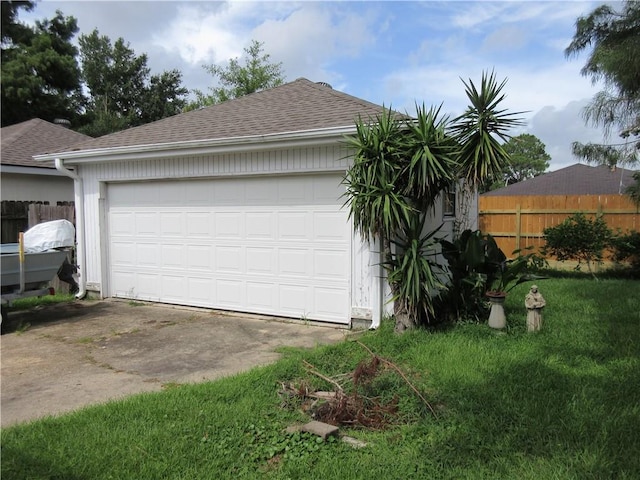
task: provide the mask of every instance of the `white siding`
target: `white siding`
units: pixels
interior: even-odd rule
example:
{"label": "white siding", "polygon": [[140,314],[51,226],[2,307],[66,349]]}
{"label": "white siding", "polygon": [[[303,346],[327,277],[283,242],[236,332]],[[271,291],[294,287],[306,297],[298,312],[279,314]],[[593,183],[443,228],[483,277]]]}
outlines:
{"label": "white siding", "polygon": [[67,202],[74,201],[74,184],[71,178],[62,176],[7,173],[3,172],[0,176],[1,181],[0,190],[2,200],[17,201],[33,201],[48,202],[52,205],[56,205],[59,202]]}

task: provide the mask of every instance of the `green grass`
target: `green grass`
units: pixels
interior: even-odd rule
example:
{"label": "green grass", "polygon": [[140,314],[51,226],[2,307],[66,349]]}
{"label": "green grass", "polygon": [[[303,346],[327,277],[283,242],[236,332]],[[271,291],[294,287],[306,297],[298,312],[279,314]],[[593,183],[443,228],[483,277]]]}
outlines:
{"label": "green grass", "polygon": [[54,295],[47,295],[40,297],[31,297],[23,298],[12,301],[9,310],[13,311],[26,310],[40,306],[71,302],[75,300],[74,294],[56,294]]}
{"label": "green grass", "polygon": [[[505,304],[510,325],[503,334],[482,325],[466,324],[435,331],[412,331],[397,337],[390,322],[385,322],[379,331],[364,334],[360,340],[380,355],[400,365],[439,413],[435,419],[403,383],[389,378],[378,383],[381,395],[398,392],[404,423],[383,431],[344,430],[350,435],[368,442],[368,446],[358,450],[341,442],[318,443],[312,436],[282,433],[289,424],[309,420],[300,410],[282,408],[277,392],[281,381],[304,379],[303,358],[328,376],[350,371],[368,354],[355,341],[311,350],[284,349],[285,357],[275,364],[216,382],[187,386],[173,385],[161,393],[138,395],[125,400],[2,430],[2,479],[233,479],[238,478],[311,479],[410,478],[449,479],[640,479],[640,281],[553,278],[538,284],[547,302],[542,332],[526,333],[523,300],[529,286],[522,285],[512,291]],[[316,377],[309,382],[328,388]]]}

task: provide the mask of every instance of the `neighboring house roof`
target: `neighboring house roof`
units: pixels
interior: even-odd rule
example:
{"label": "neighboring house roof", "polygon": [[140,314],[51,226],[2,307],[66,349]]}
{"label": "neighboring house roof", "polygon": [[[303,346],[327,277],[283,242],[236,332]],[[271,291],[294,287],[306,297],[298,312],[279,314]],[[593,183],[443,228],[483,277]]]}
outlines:
{"label": "neighboring house roof", "polygon": [[632,176],[634,171],[622,168],[611,169],[606,166],[590,166],[582,164],[576,164],[495,190],[483,194],[480,196],[514,196],[537,195],[583,195],[616,194],[624,193],[626,188],[634,183]]}
{"label": "neighboring house roof", "polygon": [[0,158],[1,164],[21,167],[54,168],[53,162],[42,162],[33,160],[32,156],[55,150],[68,149],[75,144],[89,140],[91,137],[41,119],[38,118],[1,128],[0,132],[1,140],[1,154]]}
{"label": "neighboring house roof", "polygon": [[302,77],[292,82],[207,107],[173,116],[147,124],[107,135],[74,146],[73,151],[166,144],[248,137],[342,127],[355,126],[355,120],[360,116],[364,119],[374,118],[382,113],[383,107],[350,95],[335,90],[326,84],[312,82]]}

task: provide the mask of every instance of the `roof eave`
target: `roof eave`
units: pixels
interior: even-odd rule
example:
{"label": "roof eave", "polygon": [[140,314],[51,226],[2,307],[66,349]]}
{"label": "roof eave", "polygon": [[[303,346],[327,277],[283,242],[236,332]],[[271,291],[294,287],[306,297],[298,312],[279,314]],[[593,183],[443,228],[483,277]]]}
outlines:
{"label": "roof eave", "polygon": [[62,174],[52,167],[36,166],[29,166],[6,164],[2,164],[0,167],[0,172],[3,174],[20,174],[33,175],[56,176],[62,176]]}
{"label": "roof eave", "polygon": [[166,143],[102,148],[37,155],[33,157],[36,161],[47,161],[59,158],[64,160],[68,164],[96,163],[108,161],[115,161],[172,158],[183,156],[198,156],[210,154],[219,154],[312,146],[317,146],[337,143],[347,135],[355,133],[355,125],[262,135]]}

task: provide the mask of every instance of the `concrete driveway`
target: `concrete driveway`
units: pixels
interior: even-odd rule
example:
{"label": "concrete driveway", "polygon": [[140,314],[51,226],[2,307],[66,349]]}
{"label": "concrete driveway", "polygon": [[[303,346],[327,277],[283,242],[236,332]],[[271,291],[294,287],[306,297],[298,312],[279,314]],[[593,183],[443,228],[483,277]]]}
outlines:
{"label": "concrete driveway", "polygon": [[322,344],[337,343],[345,338],[347,330],[299,323],[286,323],[275,319],[253,316],[228,315],[208,310],[135,303],[125,301],[106,300],[102,301],[84,301],[46,307],[26,312],[9,313],[9,325],[31,325],[23,330],[3,335],[0,345],[1,364],[1,423],[3,427],[142,392],[159,391],[166,384],[200,382],[219,378],[272,362],[280,356],[274,351],[281,346],[313,347]]}

